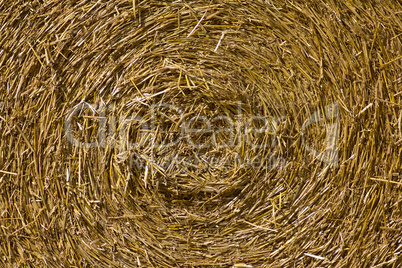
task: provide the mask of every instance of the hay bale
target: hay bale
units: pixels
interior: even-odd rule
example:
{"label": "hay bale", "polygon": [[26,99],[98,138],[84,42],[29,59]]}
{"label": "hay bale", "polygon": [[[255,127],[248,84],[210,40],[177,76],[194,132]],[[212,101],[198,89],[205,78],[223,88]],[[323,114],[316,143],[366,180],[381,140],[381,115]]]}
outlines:
{"label": "hay bale", "polygon": [[0,2],[0,104],[0,263],[9,266],[150,267],[276,267],[358,266],[395,267],[401,266],[402,194],[402,92],[402,44],[401,3],[397,1],[378,2],[266,1],[38,1],[4,1]]}

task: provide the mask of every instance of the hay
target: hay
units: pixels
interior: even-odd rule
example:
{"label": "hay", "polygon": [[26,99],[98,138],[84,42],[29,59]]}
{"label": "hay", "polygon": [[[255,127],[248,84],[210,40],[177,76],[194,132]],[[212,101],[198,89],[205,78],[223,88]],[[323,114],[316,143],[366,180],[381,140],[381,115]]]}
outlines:
{"label": "hay", "polygon": [[[1,266],[60,267],[398,267],[402,264],[402,85],[402,7],[400,1],[184,1],[7,1],[0,2],[0,260]],[[330,129],[340,138],[334,144],[338,158],[331,162],[311,152],[324,150]],[[326,116],[325,120],[305,125],[309,120]]]}

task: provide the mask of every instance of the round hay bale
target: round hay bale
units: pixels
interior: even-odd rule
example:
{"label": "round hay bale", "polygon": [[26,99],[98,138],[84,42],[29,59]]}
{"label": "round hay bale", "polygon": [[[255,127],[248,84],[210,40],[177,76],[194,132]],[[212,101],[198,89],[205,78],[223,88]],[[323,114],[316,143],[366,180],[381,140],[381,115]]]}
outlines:
{"label": "round hay bale", "polygon": [[402,264],[402,191],[402,57],[402,7],[399,1],[342,2],[302,1],[89,1],[9,1],[0,1],[0,237],[0,262],[5,266],[60,267],[289,267],[348,266],[397,267]]}

